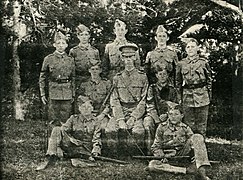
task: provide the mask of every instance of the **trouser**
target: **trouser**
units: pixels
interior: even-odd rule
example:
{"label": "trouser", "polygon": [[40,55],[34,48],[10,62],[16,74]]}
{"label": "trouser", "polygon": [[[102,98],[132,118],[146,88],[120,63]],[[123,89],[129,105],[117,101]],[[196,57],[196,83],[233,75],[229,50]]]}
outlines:
{"label": "trouser", "polygon": [[61,158],[65,155],[72,157],[83,154],[87,154],[91,153],[92,149],[92,143],[86,144],[83,146],[79,146],[73,143],[70,139],[70,138],[62,128],[57,126],[52,129],[52,132],[50,138],[49,137],[48,148],[46,154],[47,155],[55,155]]}
{"label": "trouser", "polygon": [[105,133],[108,151],[114,154],[119,153],[119,155],[131,155],[139,153],[139,154],[143,153],[141,152],[144,148],[144,141],[145,131],[143,125],[142,119],[139,119],[135,121],[134,126],[130,129],[119,129],[119,127],[118,123],[115,118],[112,118],[108,123],[106,128],[105,129]]}
{"label": "trouser", "polygon": [[[176,156],[184,156],[188,155],[192,156],[193,154],[192,160],[193,158],[192,163],[196,163],[195,164],[198,170],[201,166],[210,166],[210,161],[209,163],[208,156],[206,146],[204,141],[204,137],[200,134],[194,134],[186,143],[182,149],[178,151],[176,149]],[[178,173],[184,172],[183,173],[187,172],[185,167],[182,167],[171,169],[168,170],[163,164],[162,162],[157,160],[154,160],[149,163],[149,167],[153,170],[158,171],[166,171]]]}
{"label": "trouser", "polygon": [[156,127],[154,119],[150,116],[146,116],[144,119],[143,126],[144,124],[145,132],[145,144],[147,152],[148,155],[152,154],[151,151],[151,147],[153,143],[155,137],[155,133]]}
{"label": "trouser", "polygon": [[184,123],[188,125],[192,129],[194,133],[198,133],[204,135],[202,136],[206,137],[207,121],[208,117],[208,113],[209,107],[208,105],[200,107],[189,107],[185,105],[184,106],[183,108],[184,112]]}
{"label": "trouser", "polygon": [[65,123],[70,116],[71,116],[73,108],[72,107],[72,100],[54,100],[50,99],[49,104],[49,121],[53,123],[50,124],[53,124],[55,126],[59,126],[63,123]]}

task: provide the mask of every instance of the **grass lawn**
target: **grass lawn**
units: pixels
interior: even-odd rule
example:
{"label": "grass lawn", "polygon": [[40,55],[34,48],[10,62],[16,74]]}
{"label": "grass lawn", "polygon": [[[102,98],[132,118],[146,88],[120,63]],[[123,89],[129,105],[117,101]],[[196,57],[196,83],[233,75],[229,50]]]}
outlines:
{"label": "grass lawn", "polygon": [[[99,161],[100,166],[97,167],[81,168],[72,167],[70,160],[65,160],[59,163],[55,166],[42,171],[37,171],[35,170],[37,166],[43,159],[45,152],[43,151],[44,124],[40,119],[38,113],[35,115],[27,115],[25,121],[15,121],[8,113],[4,113],[2,124],[2,135],[3,135],[1,144],[2,154],[1,158],[2,172],[2,179],[11,180],[17,179],[32,180],[75,180],[96,179],[100,180],[105,179],[111,180],[116,179],[137,179],[141,180],[147,178],[148,174],[144,169],[148,164],[148,162],[139,160],[126,160],[130,162],[128,165],[122,165]],[[237,144],[227,144],[207,143],[210,160],[220,161],[219,165],[214,163],[208,171],[208,176],[216,180],[234,180],[243,179],[243,172],[242,168],[243,163],[242,154],[243,149],[242,142],[238,142]],[[167,173],[163,173],[161,174],[151,174],[152,179],[175,180],[192,180],[195,178],[191,175],[183,175]]]}

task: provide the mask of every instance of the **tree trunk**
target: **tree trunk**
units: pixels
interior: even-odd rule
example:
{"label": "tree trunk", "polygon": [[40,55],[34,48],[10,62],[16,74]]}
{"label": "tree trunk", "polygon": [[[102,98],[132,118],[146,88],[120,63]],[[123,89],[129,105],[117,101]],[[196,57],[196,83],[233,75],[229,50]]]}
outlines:
{"label": "tree trunk", "polygon": [[16,120],[24,120],[24,114],[22,102],[21,100],[22,94],[20,90],[21,83],[20,72],[20,63],[19,59],[18,52],[19,39],[15,39],[13,43],[13,78],[14,96],[14,115]]}

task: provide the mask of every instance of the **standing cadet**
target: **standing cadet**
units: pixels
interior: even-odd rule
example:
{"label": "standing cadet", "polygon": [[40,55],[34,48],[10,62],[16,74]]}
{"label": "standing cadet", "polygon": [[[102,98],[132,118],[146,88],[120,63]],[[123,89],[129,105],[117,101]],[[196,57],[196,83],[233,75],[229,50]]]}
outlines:
{"label": "standing cadet", "polygon": [[154,83],[156,79],[155,73],[156,73],[155,67],[157,66],[161,66],[162,68],[166,68],[168,72],[168,76],[169,82],[171,85],[175,85],[175,71],[176,65],[178,61],[178,58],[176,53],[168,48],[166,43],[169,39],[168,35],[167,34],[167,30],[162,26],[164,25],[159,25],[156,31],[156,34],[155,39],[157,42],[157,47],[152,51],[148,52],[145,63],[145,69],[146,69],[149,80],[150,83]]}
{"label": "standing cadet", "polygon": [[[114,88],[113,92],[111,96],[110,103],[112,109],[112,113],[113,117],[108,124],[106,130],[106,134],[109,139],[110,137],[111,146],[115,147],[114,143],[117,143],[117,138],[119,138],[119,143],[121,152],[127,152],[131,153],[129,149],[137,151],[137,148],[142,148],[144,144],[144,137],[143,116],[145,112],[145,104],[148,85],[148,81],[145,73],[141,72],[135,68],[134,62],[136,61],[136,52],[138,48],[136,45],[132,44],[127,44],[119,48],[120,52],[121,50],[122,59],[124,62],[125,70],[117,74],[113,79],[113,84]],[[118,135],[118,128],[121,133]],[[133,149],[135,145],[136,149]]]}
{"label": "standing cadet", "polygon": [[68,45],[66,41],[67,41],[66,37],[61,33],[57,32],[55,36],[54,43],[53,45],[56,49],[54,53],[49,55],[45,58],[42,66],[40,75],[39,80],[40,91],[41,99],[44,105],[49,104],[49,120],[55,125],[60,125],[60,123],[65,121],[71,115],[72,109],[72,103],[74,99],[75,93],[75,66],[73,58],[67,55],[65,51]]}
{"label": "standing cadet", "polygon": [[70,54],[73,58],[74,57],[76,69],[76,86],[77,88],[81,86],[79,85],[83,82],[87,81],[87,80],[90,75],[88,69],[93,65],[100,61],[99,51],[95,48],[91,46],[89,42],[90,38],[90,32],[89,28],[82,24],[80,24],[76,29],[78,39],[80,41],[78,45],[70,50]]}
{"label": "standing cadet", "polygon": [[160,66],[159,65],[155,67],[155,69],[157,81],[155,84],[150,84],[147,96],[146,109],[147,113],[145,118],[144,119],[144,124],[146,135],[146,144],[148,152],[149,155],[150,153],[150,148],[153,142],[156,128],[158,124],[166,120],[168,107],[167,103],[168,101],[173,102],[178,102],[178,94],[176,88],[169,83],[168,80],[168,71]]}
{"label": "standing cadet", "polygon": [[[152,152],[153,152],[154,156],[163,158],[177,156],[181,156],[190,155],[194,160],[191,165],[187,168],[183,167],[172,166],[166,163],[162,163],[161,161],[156,160],[152,160],[149,164],[148,170],[153,171],[165,171],[177,173],[194,173],[198,175],[200,179],[205,180],[210,180],[206,175],[206,167],[210,166],[206,147],[203,136],[199,134],[194,134],[189,126],[183,123],[182,122],[183,115],[181,110],[183,109],[175,103],[171,103],[168,113],[168,117],[167,121],[160,124],[156,131],[156,134],[154,142],[151,148]],[[166,153],[166,150],[170,150],[169,154]]]}
{"label": "standing cadet", "polygon": [[[105,48],[104,58],[103,62],[104,70],[107,74],[109,79],[112,80],[112,79],[116,74],[117,73],[123,70],[124,70],[124,63],[121,59],[121,52],[119,51],[119,47],[129,43],[126,38],[125,35],[127,34],[128,30],[126,27],[126,24],[118,19],[115,21],[114,28],[114,32],[116,36],[115,40],[111,43],[107,44]],[[136,52],[136,57],[135,66],[138,68],[140,65],[140,59],[138,49]]]}
{"label": "standing cadet", "polygon": [[187,42],[186,47],[187,57],[179,62],[177,68],[177,78],[176,76],[177,85],[181,90],[182,94],[182,98],[181,98],[183,105],[185,118],[184,116],[184,122],[192,128],[195,133],[199,133],[205,136],[206,134],[207,123],[209,103],[210,103],[211,91],[212,80],[211,79],[211,70],[209,65],[206,59],[200,57],[198,53],[199,50],[198,41],[192,38]]}

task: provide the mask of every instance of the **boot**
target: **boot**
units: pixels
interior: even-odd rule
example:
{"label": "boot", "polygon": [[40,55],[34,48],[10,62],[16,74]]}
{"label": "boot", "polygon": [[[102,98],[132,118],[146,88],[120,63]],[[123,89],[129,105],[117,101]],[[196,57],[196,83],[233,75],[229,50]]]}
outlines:
{"label": "boot", "polygon": [[148,168],[149,171],[158,172],[164,172],[164,171],[166,172],[177,173],[175,174],[179,173],[186,174],[186,168],[182,167],[174,166],[171,165],[166,163],[162,163],[161,161],[157,160],[154,160],[150,161]]}
{"label": "boot", "polygon": [[54,166],[58,159],[58,157],[54,155],[50,155],[52,156],[47,156],[44,161],[45,162],[39,163],[41,164],[37,166],[36,170],[38,171],[46,169],[47,167]]}

